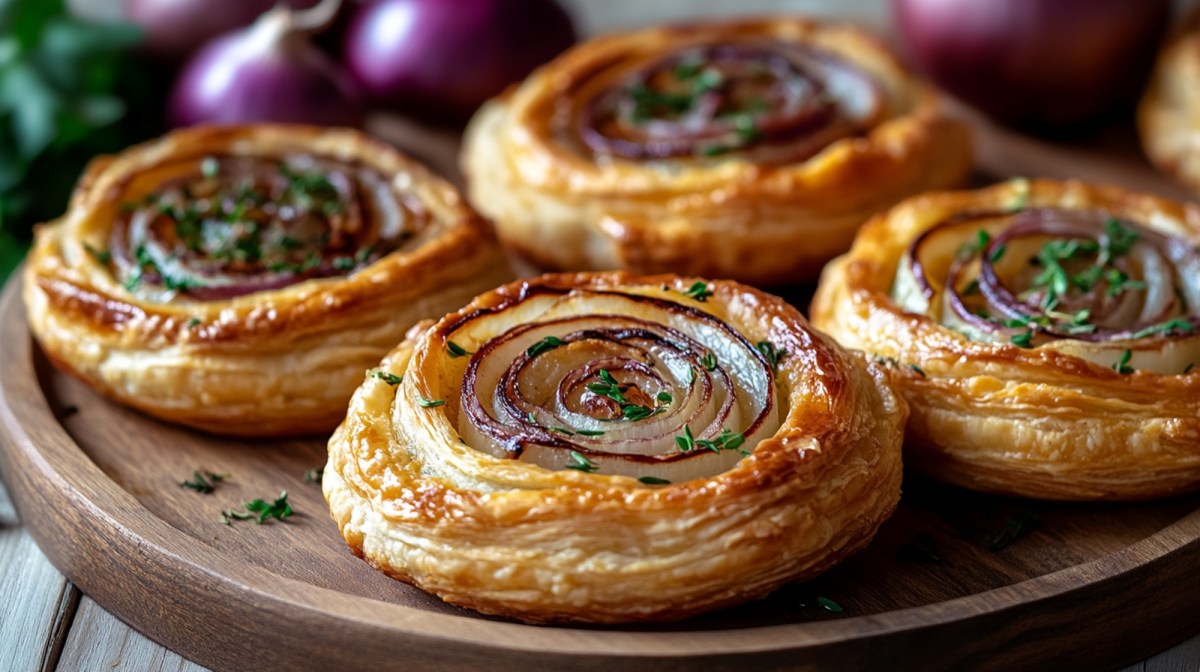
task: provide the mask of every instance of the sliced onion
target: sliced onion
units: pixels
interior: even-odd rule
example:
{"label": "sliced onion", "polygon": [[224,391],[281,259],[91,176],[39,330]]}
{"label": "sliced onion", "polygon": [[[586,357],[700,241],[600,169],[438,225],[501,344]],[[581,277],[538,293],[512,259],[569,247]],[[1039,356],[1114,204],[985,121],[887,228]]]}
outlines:
{"label": "sliced onion", "polygon": [[[826,51],[794,45],[771,43],[752,45],[725,44],[688,48],[629,73],[618,85],[603,90],[584,101],[575,121],[575,132],[583,145],[595,153],[637,159],[667,158],[698,154],[713,155],[732,150],[757,152],[764,160],[793,161],[809,157],[835,140],[864,131],[882,108],[882,92],[872,79],[850,63]],[[646,96],[678,101],[659,105],[645,103]]]}
{"label": "sliced onion", "polygon": [[[579,290],[527,298],[521,307],[531,318],[510,329],[513,305],[472,314],[447,332],[456,344],[476,348],[464,375],[457,428],[469,446],[497,457],[517,459],[552,469],[581,468],[591,471],[676,482],[714,475],[727,470],[779,427],[773,371],[762,353],[733,328],[709,314],[680,303],[620,291]],[[594,391],[607,380],[616,383],[620,402]],[[644,417],[628,417],[625,411],[635,406]]]}
{"label": "sliced onion", "polygon": [[111,234],[110,248],[115,276],[135,293],[154,294],[159,301],[182,297],[198,301],[223,300],[255,292],[281,288],[304,280],[349,274],[395,250],[424,227],[430,216],[418,200],[394,191],[385,177],[372,169],[298,154],[277,159],[224,156],[182,160],[182,166],[163,166],[163,173],[178,176],[159,184],[151,193],[129,194]]}
{"label": "sliced onion", "polygon": [[[1192,243],[1119,218],[1115,231],[1127,231],[1122,251],[1107,258],[1101,253],[1116,244],[1109,233],[1113,216],[1104,211],[1045,208],[1018,212],[988,211],[963,213],[930,228],[913,242],[899,266],[892,297],[909,311],[931,314],[943,324],[977,340],[1011,342],[1027,347],[1047,345],[1109,364],[1129,350],[1146,350],[1131,344],[1155,343],[1160,351],[1165,341],[1193,340],[1200,335],[1200,268],[1200,256]],[[1042,269],[1027,270],[1031,245],[1040,250],[1049,241],[1075,242],[1093,248],[1069,256],[1068,293],[1058,294],[1053,306],[1046,301],[1047,289],[1029,284]],[[1179,374],[1177,357],[1156,360],[1146,355],[1139,357],[1141,367]],[[1139,285],[1120,291],[1109,291],[1108,273],[1120,273]],[[966,286],[977,287],[978,297],[969,303],[963,293]],[[1097,279],[1091,285],[1072,279],[1090,273]],[[1089,349],[1072,343],[1096,344]]]}

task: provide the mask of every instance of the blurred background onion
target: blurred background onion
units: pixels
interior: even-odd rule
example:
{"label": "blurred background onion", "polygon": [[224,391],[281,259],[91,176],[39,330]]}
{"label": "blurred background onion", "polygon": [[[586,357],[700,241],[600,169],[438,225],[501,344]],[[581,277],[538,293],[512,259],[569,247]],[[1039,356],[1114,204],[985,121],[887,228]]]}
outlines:
{"label": "blurred background onion", "polygon": [[372,100],[396,110],[442,121],[463,122],[485,101],[575,43],[577,34],[569,14],[553,0],[377,0],[357,6],[343,41],[344,57],[347,67]]}
{"label": "blurred background onion", "polygon": [[1093,122],[1111,112],[1130,109],[1145,78],[1170,17],[1170,0],[891,0],[896,29],[919,66],[940,86],[999,120],[1028,128],[1061,128],[1068,125]]}
{"label": "blurred background onion", "polygon": [[190,59],[181,70],[170,97],[168,117],[172,126],[187,126],[202,123],[284,122],[336,126],[359,126],[364,112],[361,97],[352,81],[340,67],[311,43],[309,36],[332,22],[340,4],[338,0],[324,0],[318,6],[298,12],[281,5],[263,15],[249,27],[226,34],[207,44]]}

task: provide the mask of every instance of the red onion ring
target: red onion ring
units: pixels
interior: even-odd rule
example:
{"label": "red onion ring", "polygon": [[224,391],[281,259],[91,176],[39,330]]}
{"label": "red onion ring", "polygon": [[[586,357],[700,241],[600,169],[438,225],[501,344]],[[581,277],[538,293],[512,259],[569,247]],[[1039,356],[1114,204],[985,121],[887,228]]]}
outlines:
{"label": "red onion ring", "polygon": [[[1011,219],[997,235],[988,237],[985,245],[965,245],[950,263],[943,290],[946,304],[956,318],[985,333],[1017,334],[1027,332],[1051,339],[1070,339],[1093,342],[1121,341],[1152,336],[1168,338],[1191,332],[1200,327],[1200,302],[1191,301],[1189,306],[1176,305],[1177,288],[1197,286],[1200,276],[1188,284],[1182,274],[1200,273],[1200,254],[1192,244],[1102,212],[1051,208],[1037,208],[1018,212],[988,211],[961,213],[926,230],[910,246],[905,257],[918,288],[929,302],[937,296],[922,259],[925,248],[935,240],[979,221],[981,232],[996,226],[982,226],[987,220]],[[1022,300],[1001,278],[995,264],[1010,244],[1032,237],[1045,237],[1066,241],[1085,241],[1094,244],[1096,258],[1092,263],[1098,277],[1090,291],[1091,308],[1109,308],[1089,316],[1089,331],[1065,322],[1035,300],[1037,292]],[[1143,302],[1140,310],[1132,303],[1136,298],[1128,289],[1111,298],[1097,294],[1102,271],[1114,270],[1132,276],[1129,258],[1136,254],[1143,261],[1142,270],[1152,266],[1160,271],[1144,280],[1155,285],[1146,294],[1155,300]],[[977,285],[989,317],[982,317],[969,310],[959,289],[963,273],[971,263],[978,263]],[[1133,237],[1121,257],[1103,260],[1101,250],[1112,249],[1111,221]],[[1137,313],[1136,319],[1122,321],[1119,327],[1105,327],[1102,320],[1131,310]],[[1174,317],[1176,327],[1147,333]],[[1019,328],[1003,326],[995,317],[1022,324]]]}
{"label": "red onion ring", "polygon": [[[603,473],[670,474],[686,461],[688,473],[699,470],[721,471],[740,458],[740,452],[715,449],[680,450],[674,437],[689,435],[702,446],[734,431],[744,438],[772,429],[766,423],[775,416],[773,372],[764,354],[730,326],[706,312],[657,298],[604,290],[575,290],[573,296],[613,307],[617,312],[599,312],[548,318],[519,325],[483,342],[466,366],[459,402],[462,413],[460,427],[472,447],[500,457],[561,465],[572,452],[585,458]],[[530,297],[520,297],[511,303],[466,315],[446,333],[470,328],[474,321],[502,311]],[[645,310],[662,311],[693,327],[693,333],[633,314]],[[605,375],[618,384],[620,404],[591,390]],[[760,400],[741,397],[755,384],[767,391]],[[642,416],[631,419],[618,412],[637,405]],[[550,336],[556,345],[543,351],[533,347]],[[706,362],[716,348],[727,353]],[[543,286],[538,293],[560,294]],[[705,333],[704,344],[694,334]],[[748,378],[759,383],[738,382]]]}
{"label": "red onion ring", "polygon": [[[684,156],[717,149],[744,149],[761,145],[782,145],[775,159],[790,162],[811,156],[834,140],[861,132],[866,121],[882,106],[882,94],[876,82],[852,64],[829,52],[806,46],[775,43],[766,46],[716,45],[681,51],[633,74],[620,85],[602,91],[583,104],[575,128],[584,145],[595,153],[634,159],[658,159]],[[719,83],[704,92],[681,93],[656,91],[651,85],[664,77],[680,78],[671,74],[691,64],[705,72],[719,73]],[[677,119],[650,118],[639,123],[633,117],[637,105],[632,92],[642,90],[688,105]],[[756,78],[770,78],[771,84],[759,100],[763,109],[739,109],[737,92],[750,86]]]}
{"label": "red onion ring", "polygon": [[384,176],[369,168],[300,156],[269,159],[226,156],[206,157],[181,176],[165,182],[136,202],[125,204],[110,237],[111,264],[116,277],[129,288],[165,292],[199,301],[224,300],[256,292],[283,288],[308,279],[345,276],[393,251],[427,225],[429,214],[413,195],[397,194]]}

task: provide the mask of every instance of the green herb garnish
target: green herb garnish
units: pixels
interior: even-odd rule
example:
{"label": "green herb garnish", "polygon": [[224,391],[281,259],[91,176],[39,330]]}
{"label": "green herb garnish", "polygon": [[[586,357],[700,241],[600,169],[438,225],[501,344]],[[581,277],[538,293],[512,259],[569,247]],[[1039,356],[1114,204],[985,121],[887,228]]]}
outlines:
{"label": "green herb garnish", "polygon": [[819,597],[815,600],[819,606],[827,611],[834,613],[842,613],[845,609],[836,602],[831,599],[824,597]]}
{"label": "green herb garnish", "polygon": [[682,452],[691,452],[697,447],[689,425],[685,425],[684,430],[684,436],[675,436],[675,441],[679,450]]}
{"label": "green herb garnish", "polygon": [[547,336],[527,349],[525,353],[527,358],[532,358],[551,350],[565,345],[565,342],[554,336]]}
{"label": "green herb garnish", "polygon": [[1032,348],[1032,339],[1035,332],[1031,329],[1027,329],[1026,331],[1015,334],[1010,339],[1013,344],[1023,348]]}
{"label": "green herb garnish", "polygon": [[378,369],[373,369],[369,372],[369,376],[379,379],[392,386],[398,385],[403,382],[403,377]]}
{"label": "green herb garnish", "polygon": [[708,283],[701,281],[697,281],[691,285],[688,289],[684,291],[684,294],[700,302],[706,302],[707,298],[711,296],[714,293],[708,290]]}
{"label": "green herb garnish", "polygon": [[209,494],[215,491],[215,484],[225,480],[230,477],[230,474],[220,474],[211,472],[196,470],[191,480],[180,482],[181,487],[189,488],[203,494]]}
{"label": "green herb garnish", "polygon": [[447,341],[447,350],[451,358],[457,358],[471,355],[473,352],[466,350],[453,341]]}
{"label": "green herb garnish", "polygon": [[588,458],[575,450],[571,450],[569,454],[570,456],[570,462],[566,466],[567,469],[571,469],[588,473],[596,472],[599,468]]}
{"label": "green herb garnish", "polygon": [[244,512],[230,509],[222,512],[222,522],[228,526],[231,520],[244,520],[255,519],[256,524],[262,524],[273,518],[281,522],[286,518],[293,515],[293,511],[288,501],[288,495],[287,491],[282,491],[279,497],[269,503],[261,499],[256,499],[243,505]]}
{"label": "green herb garnish", "polygon": [[[694,439],[694,446],[708,449],[716,453],[726,450],[737,450],[744,444],[745,438],[743,434],[730,431],[729,429],[723,428],[721,434],[713,439]],[[744,455],[749,454],[745,451],[741,451]]]}
{"label": "green herb garnish", "polygon": [[83,246],[88,253],[100,264],[108,264],[111,260],[111,251],[107,250],[99,250],[93,247],[89,243],[84,243]]}
{"label": "green herb garnish", "polygon": [[1155,334],[1160,334],[1168,335],[1174,332],[1181,334],[1188,334],[1195,330],[1194,325],[1188,321],[1183,319],[1174,319],[1169,321],[1140,330],[1132,335],[1132,339],[1140,339]]}
{"label": "green herb garnish", "polygon": [[1107,264],[1113,259],[1124,255],[1129,252],[1140,236],[1135,229],[1125,226],[1121,221],[1114,217],[1110,217],[1105,223],[1105,235],[1102,239],[1101,246],[1101,264]]}
{"label": "green herb garnish", "polygon": [[417,402],[420,407],[425,408],[431,408],[443,406],[446,402],[443,400],[433,400],[427,399],[422,396],[418,395]]}
{"label": "green herb garnish", "polygon": [[671,484],[671,481],[653,476],[643,476],[636,479],[640,482],[646,485],[664,485]]}
{"label": "green herb garnish", "polygon": [[317,468],[309,469],[304,472],[303,477],[305,483],[315,483],[320,484],[322,480],[323,476],[324,467],[319,467]]}
{"label": "green herb garnish", "polygon": [[1132,352],[1129,348],[1122,352],[1117,362],[1111,367],[1120,374],[1125,375],[1133,373],[1135,370],[1128,365],[1132,357]]}
{"label": "green herb garnish", "polygon": [[990,549],[994,551],[1004,549],[1028,533],[1031,527],[1038,522],[1038,517],[1033,511],[1022,511],[1006,520],[1003,527],[994,534],[989,545]]}
{"label": "green herb garnish", "polygon": [[779,361],[788,354],[786,349],[778,348],[768,341],[761,341],[756,344],[756,348],[762,353],[767,362],[770,366],[774,374],[778,374],[778,367]]}
{"label": "green herb garnish", "polygon": [[718,364],[716,354],[710,351],[701,356],[699,362],[706,371],[711,372],[715,370]]}
{"label": "green herb garnish", "polygon": [[652,409],[643,405],[630,402],[624,393],[630,386],[620,385],[615,378],[608,370],[601,369],[597,372],[601,381],[587,384],[586,388],[593,393],[607,398],[617,403],[623,419],[631,421],[641,420],[663,412],[664,408],[659,406]]}

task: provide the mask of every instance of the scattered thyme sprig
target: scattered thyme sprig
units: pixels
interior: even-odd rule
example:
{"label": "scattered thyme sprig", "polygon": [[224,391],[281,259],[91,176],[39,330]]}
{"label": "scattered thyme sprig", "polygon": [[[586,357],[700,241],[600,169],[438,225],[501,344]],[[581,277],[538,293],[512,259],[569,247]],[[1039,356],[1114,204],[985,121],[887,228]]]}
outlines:
{"label": "scattered thyme sprig", "polygon": [[192,479],[180,483],[181,487],[191,489],[202,494],[209,494],[215,491],[215,485],[229,478],[231,474],[220,474],[207,471],[194,470]]}
{"label": "scattered thyme sprig", "polygon": [[288,491],[282,491],[278,497],[269,503],[262,499],[256,499],[243,505],[243,510],[228,509],[221,512],[221,522],[226,525],[230,525],[232,521],[253,520],[260,525],[271,519],[281,521],[293,515],[293,510],[288,501]]}

